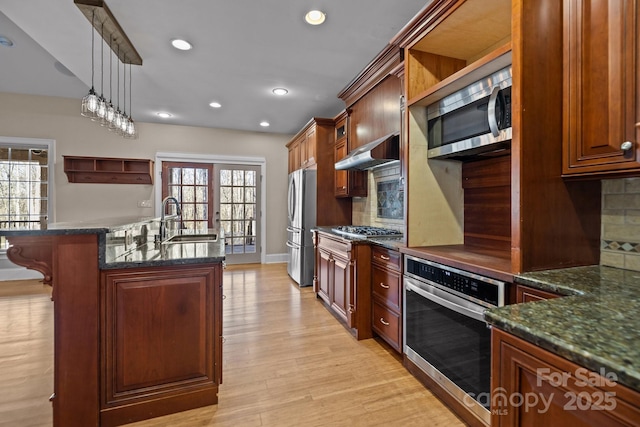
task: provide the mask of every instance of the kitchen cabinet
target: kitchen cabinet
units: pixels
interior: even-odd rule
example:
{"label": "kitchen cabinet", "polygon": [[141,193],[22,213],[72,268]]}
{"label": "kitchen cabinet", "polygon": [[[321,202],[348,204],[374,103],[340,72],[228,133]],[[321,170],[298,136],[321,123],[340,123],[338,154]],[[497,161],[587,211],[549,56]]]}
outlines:
{"label": "kitchen cabinet", "polygon": [[637,425],[640,418],[640,393],[615,382],[607,373],[590,371],[572,362],[494,327],[492,331],[492,345],[491,410],[492,416],[491,425],[495,427],[542,426],[630,426]]}
{"label": "kitchen cabinet", "polygon": [[520,284],[516,284],[516,303],[522,303],[538,301],[556,298],[562,296],[562,295],[552,292],[542,290]]}
{"label": "kitchen cabinet", "polygon": [[370,246],[365,242],[351,241],[343,239],[328,233],[317,231],[313,233],[316,255],[316,267],[314,273],[314,290],[316,294],[327,306],[352,332],[358,340],[372,337],[371,326],[371,290],[370,259],[371,255]]}
{"label": "kitchen cabinet", "polygon": [[318,141],[316,131],[317,123],[310,123],[307,127],[292,140],[287,146],[289,153],[289,173],[300,168],[311,168],[316,165],[316,153]]}
{"label": "kitchen cabinet", "polygon": [[289,173],[300,168],[308,168],[317,170],[316,205],[316,225],[323,226],[341,224],[351,224],[352,207],[350,198],[335,198],[335,170],[334,166],[335,130],[335,123],[333,119],[313,117],[287,144],[289,159]]}
{"label": "kitchen cabinet", "polygon": [[[335,190],[334,192],[336,197],[367,197],[368,171],[357,171],[335,170]],[[334,163],[346,157],[349,151],[348,132],[348,127],[349,119],[345,110],[344,112],[336,118],[335,133],[335,148]]]}
{"label": "kitchen cabinet", "polygon": [[290,173],[300,168],[301,161],[300,160],[301,142],[299,139],[291,142],[288,146],[288,172]]}
{"label": "kitchen cabinet", "polygon": [[373,245],[371,251],[372,284],[371,282],[373,306],[372,329],[393,348],[398,352],[402,353],[402,297],[401,274],[401,256],[398,251]]}
{"label": "kitchen cabinet", "polygon": [[640,54],[640,11],[637,0],[568,0],[563,2],[564,12],[564,89],[563,93],[564,139],[563,175],[568,176],[602,176],[640,174],[640,72],[638,61]]}
{"label": "kitchen cabinet", "polygon": [[[407,248],[419,250],[415,255],[481,274],[509,281],[517,273],[599,263],[601,203],[600,184],[597,180],[565,180],[562,173],[563,106],[559,98],[563,92],[564,5],[568,2],[511,0],[443,0],[429,4],[391,42],[404,48],[406,106],[406,124],[408,158],[406,166],[407,232]],[[427,159],[425,153],[428,149],[426,107],[489,74],[508,65],[512,65],[512,139],[509,149],[486,155],[457,160]]]}
{"label": "kitchen cabinet", "polygon": [[172,407],[179,408],[183,400],[198,402],[200,406],[215,404],[222,371],[221,345],[222,341],[222,264],[156,267],[104,270],[101,275],[101,310],[103,321],[101,332],[101,372],[103,388],[101,403],[101,425],[118,425],[173,412]]}
{"label": "kitchen cabinet", "polygon": [[64,171],[67,176],[70,183],[103,183],[126,184],[153,184],[153,161],[148,159],[111,158],[97,157],[63,156],[64,162]]}

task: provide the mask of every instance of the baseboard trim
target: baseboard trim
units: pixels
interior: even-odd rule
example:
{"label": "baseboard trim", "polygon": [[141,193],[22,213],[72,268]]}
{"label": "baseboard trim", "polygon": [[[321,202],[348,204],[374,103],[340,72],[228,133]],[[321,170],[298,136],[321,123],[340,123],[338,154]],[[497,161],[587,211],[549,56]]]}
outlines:
{"label": "baseboard trim", "polygon": [[285,263],[287,262],[288,254],[286,253],[282,253],[280,254],[267,254],[265,257],[265,264],[280,263]]}

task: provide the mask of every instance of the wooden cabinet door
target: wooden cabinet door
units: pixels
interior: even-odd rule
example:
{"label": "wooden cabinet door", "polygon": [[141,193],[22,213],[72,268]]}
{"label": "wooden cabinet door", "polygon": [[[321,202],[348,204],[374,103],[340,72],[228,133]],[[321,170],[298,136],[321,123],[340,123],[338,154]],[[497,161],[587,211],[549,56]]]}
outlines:
{"label": "wooden cabinet door", "polygon": [[[216,267],[147,268],[139,269],[107,270],[103,273],[102,288],[102,310],[104,321],[102,332],[102,379],[101,418],[103,425],[115,425],[147,418],[150,413],[158,415],[216,403],[221,360],[215,360],[222,355],[218,348],[221,334],[220,313],[220,283],[214,283],[222,278]],[[186,395],[190,403],[184,402]]]}
{"label": "wooden cabinet door", "polygon": [[[348,196],[348,171],[344,170],[335,170],[335,197],[344,197]],[[334,157],[336,162],[344,158],[347,154],[347,142],[346,137],[339,142],[336,143],[335,150],[335,155]]]}
{"label": "wooden cabinet door", "polygon": [[307,168],[312,166],[316,164],[316,152],[317,146],[316,129],[313,125],[309,130],[307,130],[303,144],[305,148],[303,157],[304,161],[303,167]]}
{"label": "wooden cabinet door", "polygon": [[349,259],[334,255],[334,277],[332,307],[337,314],[343,317],[349,327],[356,327],[353,317],[353,307],[354,307],[352,286],[353,282],[353,273],[352,264]]}
{"label": "wooden cabinet door", "polygon": [[317,252],[317,260],[318,264],[317,273],[317,287],[316,291],[318,296],[328,304],[330,304],[331,298],[331,292],[330,292],[333,273],[333,259],[330,253],[318,247]]}
{"label": "wooden cabinet door", "polygon": [[288,157],[288,168],[290,173],[300,168],[301,162],[301,148],[300,141],[295,141],[289,146]]}
{"label": "wooden cabinet door", "polygon": [[564,127],[564,146],[563,174],[568,175],[583,175],[617,173],[640,169],[640,117],[638,105],[640,101],[639,87],[638,51],[640,10],[636,0],[565,0],[564,5]]}

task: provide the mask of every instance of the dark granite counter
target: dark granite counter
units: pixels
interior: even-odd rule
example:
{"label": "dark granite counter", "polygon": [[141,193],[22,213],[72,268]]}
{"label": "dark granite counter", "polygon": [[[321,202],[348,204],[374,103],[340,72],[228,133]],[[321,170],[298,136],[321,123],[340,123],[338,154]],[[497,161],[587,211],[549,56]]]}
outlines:
{"label": "dark granite counter", "polygon": [[379,237],[361,238],[349,236],[334,232],[330,226],[320,226],[312,229],[312,231],[317,231],[332,235],[333,236],[338,237],[346,241],[352,242],[356,242],[364,244],[375,244],[386,248],[399,251],[401,247],[405,246],[402,238],[398,237]]}
{"label": "dark granite counter", "polygon": [[558,293],[567,296],[550,300],[512,305],[488,310],[485,315],[486,320],[497,327],[598,373],[614,374],[618,383],[640,391],[640,272],[601,266],[589,266],[527,273],[515,277],[515,281],[539,289]]}
{"label": "dark granite counter", "polygon": [[[11,236],[31,236],[93,234],[98,235],[99,249],[99,269],[129,268],[151,266],[162,266],[222,262],[225,258],[225,250],[224,239],[204,242],[170,242],[156,243],[154,236],[159,233],[160,218],[148,217],[117,217],[83,221],[63,222],[50,224],[44,229],[37,230],[19,229],[0,229],[0,235]],[[192,234],[214,233],[213,230],[175,230],[169,232],[169,238],[174,234]]]}

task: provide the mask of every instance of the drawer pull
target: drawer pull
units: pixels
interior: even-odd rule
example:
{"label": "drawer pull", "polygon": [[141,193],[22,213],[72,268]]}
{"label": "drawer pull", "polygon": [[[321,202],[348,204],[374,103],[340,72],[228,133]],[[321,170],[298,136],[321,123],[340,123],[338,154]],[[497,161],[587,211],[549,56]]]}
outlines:
{"label": "drawer pull", "polygon": [[384,255],[380,255],[380,258],[386,261],[390,260],[390,257],[388,257]]}
{"label": "drawer pull", "polygon": [[383,288],[385,289],[389,289],[391,287],[388,285],[386,285],[382,282],[381,281],[379,285]]}
{"label": "drawer pull", "polygon": [[384,318],[382,318],[381,316],[380,321],[383,325],[388,326],[390,325],[390,323],[385,321]]}

